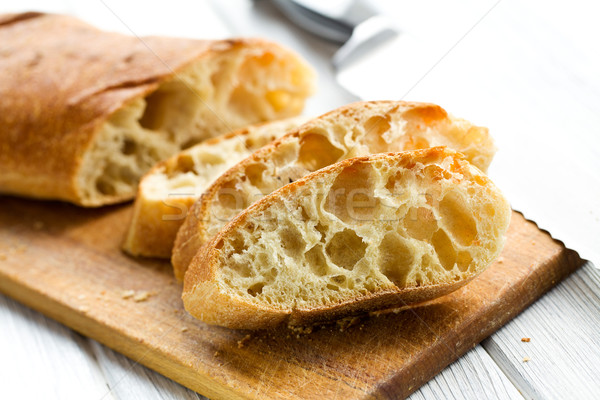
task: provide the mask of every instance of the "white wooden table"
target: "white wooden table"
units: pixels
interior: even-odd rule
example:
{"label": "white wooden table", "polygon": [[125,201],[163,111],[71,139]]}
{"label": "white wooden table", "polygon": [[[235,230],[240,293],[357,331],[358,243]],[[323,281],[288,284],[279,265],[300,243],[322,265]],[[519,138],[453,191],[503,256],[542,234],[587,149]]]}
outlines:
{"label": "white wooden table", "polygon": [[[456,398],[461,399],[514,399],[518,398],[553,399],[585,399],[600,398],[600,380],[596,375],[600,367],[600,271],[588,263],[508,324],[447,368],[413,395],[414,399]],[[184,399],[203,397],[101,345],[5,297],[0,296],[0,399]],[[211,38],[241,35],[264,36],[286,44],[299,52],[313,64],[319,73],[319,93],[308,105],[307,114],[316,114],[355,100],[334,83],[329,60],[337,47],[318,40],[293,27],[265,2],[252,3],[248,0],[239,0],[220,2],[171,0],[155,6],[130,4],[126,2],[92,0],[75,2],[67,0],[10,2],[1,0],[0,12],[38,9],[77,15],[104,28],[143,35],[148,33]],[[589,104],[590,109],[600,112],[600,93],[594,93],[596,104]],[[522,336],[531,338],[530,342],[521,342]]]}

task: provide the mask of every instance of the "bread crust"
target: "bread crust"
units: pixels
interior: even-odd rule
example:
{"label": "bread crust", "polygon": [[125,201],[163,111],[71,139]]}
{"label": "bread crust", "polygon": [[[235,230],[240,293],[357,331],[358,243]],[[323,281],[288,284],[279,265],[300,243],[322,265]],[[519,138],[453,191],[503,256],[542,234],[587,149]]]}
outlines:
{"label": "bread crust", "polygon": [[[292,141],[300,137],[306,132],[321,128],[321,122],[331,116],[337,115],[357,119],[364,109],[376,110],[384,114],[400,112],[405,113],[413,113],[418,116],[427,124],[435,122],[451,122],[456,121],[442,107],[429,103],[394,101],[366,101],[349,104],[332,111],[310,121],[285,135],[271,144],[262,148],[227,171],[208,188],[201,198],[194,203],[177,235],[173,249],[172,263],[177,280],[182,280],[188,265],[200,247],[209,241],[212,235],[207,232],[207,222],[211,209],[211,203],[215,200],[222,189],[235,178],[243,175],[246,167],[251,164],[260,163],[270,158],[282,144]],[[470,126],[483,131],[482,135],[488,142],[480,145],[490,147],[492,153],[486,161],[480,164],[483,170],[487,167],[495,150],[485,128]]]}
{"label": "bread crust", "polygon": [[[0,192],[36,198],[64,200],[85,206],[99,206],[84,198],[78,176],[85,153],[90,150],[102,126],[114,112],[157,89],[159,85],[192,63],[241,46],[279,47],[271,43],[256,39],[242,39],[211,41],[160,37],[140,38],[102,31],[70,16],[35,13],[24,13],[0,16],[0,40],[3,44],[0,68],[3,72],[0,76],[0,124],[2,131],[0,139]],[[129,199],[132,195],[105,197],[101,204],[115,203]]]}
{"label": "bread crust", "polygon": [[[481,269],[458,281],[415,287],[398,287],[394,285],[379,291],[358,296],[340,303],[306,309],[283,310],[246,301],[239,296],[229,295],[217,280],[220,266],[217,260],[223,240],[254,216],[259,215],[280,199],[292,196],[308,183],[339,173],[349,166],[376,160],[386,160],[411,168],[418,162],[438,160],[450,156],[463,161],[465,156],[443,147],[434,148],[396,153],[385,153],[347,159],[312,173],[291,184],[286,185],[255,203],[234,218],[214,237],[195,254],[185,275],[183,297],[186,310],[195,317],[209,323],[236,329],[261,329],[274,327],[282,323],[293,325],[311,325],[365,312],[412,305],[437,298],[453,291],[467,284],[486,268]],[[471,174],[469,163],[454,163],[455,173],[467,176]],[[492,181],[482,174],[477,176],[479,184],[487,188],[494,188]],[[506,210],[499,210],[505,223],[504,232],[508,227],[510,216],[510,209],[506,202]],[[501,247],[494,256],[499,254]]]}

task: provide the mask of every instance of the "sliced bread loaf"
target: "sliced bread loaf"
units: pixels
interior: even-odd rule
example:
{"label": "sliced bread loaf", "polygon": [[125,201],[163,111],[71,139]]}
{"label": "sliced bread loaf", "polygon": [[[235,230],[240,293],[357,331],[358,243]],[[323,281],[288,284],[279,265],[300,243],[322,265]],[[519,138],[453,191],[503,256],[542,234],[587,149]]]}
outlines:
{"label": "sliced bread loaf", "polygon": [[462,152],[470,162],[485,171],[490,163],[495,150],[492,140],[486,128],[478,127],[464,120],[450,116],[441,107],[432,104],[395,101],[355,102],[312,120],[258,151],[232,168],[211,185],[191,209],[178,234],[173,251],[172,262],[177,279],[182,279],[188,264],[199,248],[211,238],[234,216],[263,196],[314,171],[344,159],[367,154],[415,149],[444,145]]}
{"label": "sliced bread loaf", "polygon": [[194,257],[185,276],[183,299],[185,307],[192,315],[208,323],[233,328],[251,329],[268,328],[284,322],[293,325],[314,323],[372,310],[403,306],[433,299],[461,287],[483,271],[500,254],[511,215],[510,205],[488,177],[464,159],[463,155],[442,147],[421,150],[373,155],[349,159],[320,170],[285,186],[252,205],[229,223],[207,244]]}

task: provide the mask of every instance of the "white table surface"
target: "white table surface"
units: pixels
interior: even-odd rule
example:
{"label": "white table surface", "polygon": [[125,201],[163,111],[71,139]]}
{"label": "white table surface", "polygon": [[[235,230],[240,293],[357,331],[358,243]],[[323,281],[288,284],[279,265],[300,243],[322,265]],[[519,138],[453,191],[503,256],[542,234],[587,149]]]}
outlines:
{"label": "white table surface", "polygon": [[[600,366],[600,272],[588,263],[577,272],[561,283],[511,322],[477,346],[412,395],[414,399],[454,398],[459,399],[515,399],[522,398],[547,399],[585,399],[600,398],[600,379],[596,376]],[[189,399],[202,397],[170,380],[4,296],[0,296],[0,399]],[[206,38],[220,38],[230,36],[263,36],[283,43],[293,48],[309,60],[319,72],[319,94],[308,103],[306,114],[315,115],[355,99],[335,83],[329,61],[336,49],[334,45],[322,42],[292,26],[264,0],[254,4],[248,0],[216,1],[192,1],[172,0],[154,5],[121,1],[22,0],[18,2],[1,0],[0,12],[13,12],[33,9],[74,14],[103,28],[139,35],[160,34]],[[600,114],[600,92],[590,94],[589,110]],[[600,14],[590,8],[590,15],[581,15],[582,29]],[[520,342],[522,337],[531,337],[530,343]],[[595,45],[600,56],[600,36]],[[571,70],[574,82],[578,78],[576,72]]]}

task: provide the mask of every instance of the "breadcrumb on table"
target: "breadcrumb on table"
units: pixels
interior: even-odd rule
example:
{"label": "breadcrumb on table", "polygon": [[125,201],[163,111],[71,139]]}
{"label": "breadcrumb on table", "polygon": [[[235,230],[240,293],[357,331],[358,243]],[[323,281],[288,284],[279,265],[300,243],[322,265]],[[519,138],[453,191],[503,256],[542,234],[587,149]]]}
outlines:
{"label": "breadcrumb on table", "polygon": [[529,362],[531,359],[532,358],[525,356],[527,357],[523,357],[523,363]]}
{"label": "breadcrumb on table", "polygon": [[528,337],[524,337],[520,339],[522,340],[520,341],[525,342],[530,342],[531,339]]}

